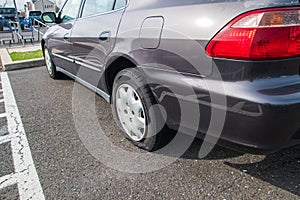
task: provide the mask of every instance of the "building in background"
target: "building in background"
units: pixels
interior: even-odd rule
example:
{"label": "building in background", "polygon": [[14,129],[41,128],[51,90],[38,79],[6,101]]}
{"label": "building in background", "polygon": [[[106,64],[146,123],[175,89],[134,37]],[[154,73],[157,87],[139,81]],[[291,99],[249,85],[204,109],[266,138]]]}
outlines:
{"label": "building in background", "polygon": [[55,3],[49,0],[43,0],[44,2],[44,8],[43,10],[43,5],[42,0],[36,0],[38,1],[33,0],[34,8],[34,10],[38,10],[44,12],[54,12],[57,10],[55,9],[56,7]]}
{"label": "building in background", "polygon": [[25,6],[26,5],[28,9],[29,10],[33,10],[33,6],[32,2],[26,2]]}

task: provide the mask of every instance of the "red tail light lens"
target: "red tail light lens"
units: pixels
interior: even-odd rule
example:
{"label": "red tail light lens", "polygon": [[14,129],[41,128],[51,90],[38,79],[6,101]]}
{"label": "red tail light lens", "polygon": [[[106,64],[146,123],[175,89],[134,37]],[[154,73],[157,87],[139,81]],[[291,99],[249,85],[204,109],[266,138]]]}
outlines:
{"label": "red tail light lens", "polygon": [[206,49],[207,54],[212,57],[245,60],[268,60],[286,58],[295,57],[300,55],[300,8],[283,8],[279,9],[267,9],[254,11],[246,13],[236,18],[215,36],[209,43]]}

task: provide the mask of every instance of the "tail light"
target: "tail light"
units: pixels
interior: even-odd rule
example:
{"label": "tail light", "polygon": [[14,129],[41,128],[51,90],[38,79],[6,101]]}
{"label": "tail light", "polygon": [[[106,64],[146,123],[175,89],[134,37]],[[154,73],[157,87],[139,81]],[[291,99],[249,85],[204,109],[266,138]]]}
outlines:
{"label": "tail light", "polygon": [[219,32],[207,45],[206,52],[209,56],[213,57],[244,60],[268,60],[286,58],[295,57],[300,55],[300,7],[294,8],[279,8],[258,10],[245,13],[235,19]]}

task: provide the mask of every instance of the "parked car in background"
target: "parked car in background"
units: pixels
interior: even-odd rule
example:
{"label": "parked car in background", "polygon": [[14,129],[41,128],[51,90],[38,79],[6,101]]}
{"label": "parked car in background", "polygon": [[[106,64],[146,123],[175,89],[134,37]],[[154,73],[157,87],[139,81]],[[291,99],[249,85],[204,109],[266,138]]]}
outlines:
{"label": "parked car in background", "polygon": [[32,23],[33,24],[39,24],[36,22],[33,21],[36,20],[41,21],[41,17],[42,13],[43,12],[36,10],[32,11],[29,11],[28,14],[28,18]]}
{"label": "parked car in background", "polygon": [[12,7],[7,7],[3,8],[0,8],[0,15],[2,15],[5,19],[13,21],[15,21],[16,11],[16,9]]}
{"label": "parked car in background", "polygon": [[[56,78],[61,72],[73,78],[102,96],[107,101],[111,103],[120,128],[131,142],[140,147],[151,151],[160,148],[166,141],[166,135],[169,129],[179,130],[185,133],[195,131],[202,137],[217,138],[224,146],[240,146],[268,151],[272,151],[300,144],[300,78],[299,74],[300,56],[300,1],[279,0],[250,1],[172,0],[156,1],[126,0],[67,0],[57,16],[53,13],[43,13],[43,20],[47,23],[57,23],[45,33],[41,44],[44,52],[47,70],[51,78]],[[208,130],[212,113],[227,113],[221,135],[214,129]],[[212,94],[220,99],[226,98],[225,106],[219,101],[213,101]],[[166,128],[157,130],[156,124],[164,123]],[[165,113],[158,109],[151,109],[155,105],[160,105]],[[199,120],[193,115],[201,113]],[[215,87],[207,87],[208,82]]]}

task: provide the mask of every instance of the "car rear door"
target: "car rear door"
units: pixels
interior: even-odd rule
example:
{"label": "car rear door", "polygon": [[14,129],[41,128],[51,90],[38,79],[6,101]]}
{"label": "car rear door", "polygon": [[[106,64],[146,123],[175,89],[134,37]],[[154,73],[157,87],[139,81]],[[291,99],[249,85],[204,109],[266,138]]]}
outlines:
{"label": "car rear door", "polygon": [[74,68],[74,61],[71,56],[72,51],[72,47],[70,41],[70,36],[75,20],[78,16],[80,8],[81,2],[81,0],[67,0],[67,1],[64,5],[61,11],[59,12],[58,17],[61,22],[55,27],[52,28],[55,29],[51,35],[52,35],[48,42],[49,46],[48,48],[53,56],[54,63],[59,67],[73,74],[75,73]]}
{"label": "car rear door", "polygon": [[100,77],[104,70],[104,62],[106,57],[112,50],[114,46],[119,24],[126,5],[126,0],[85,0],[82,10],[81,17],[76,20],[71,35],[71,42],[73,46],[73,51],[72,55],[75,61],[75,67],[77,71],[77,77],[97,87]]}

